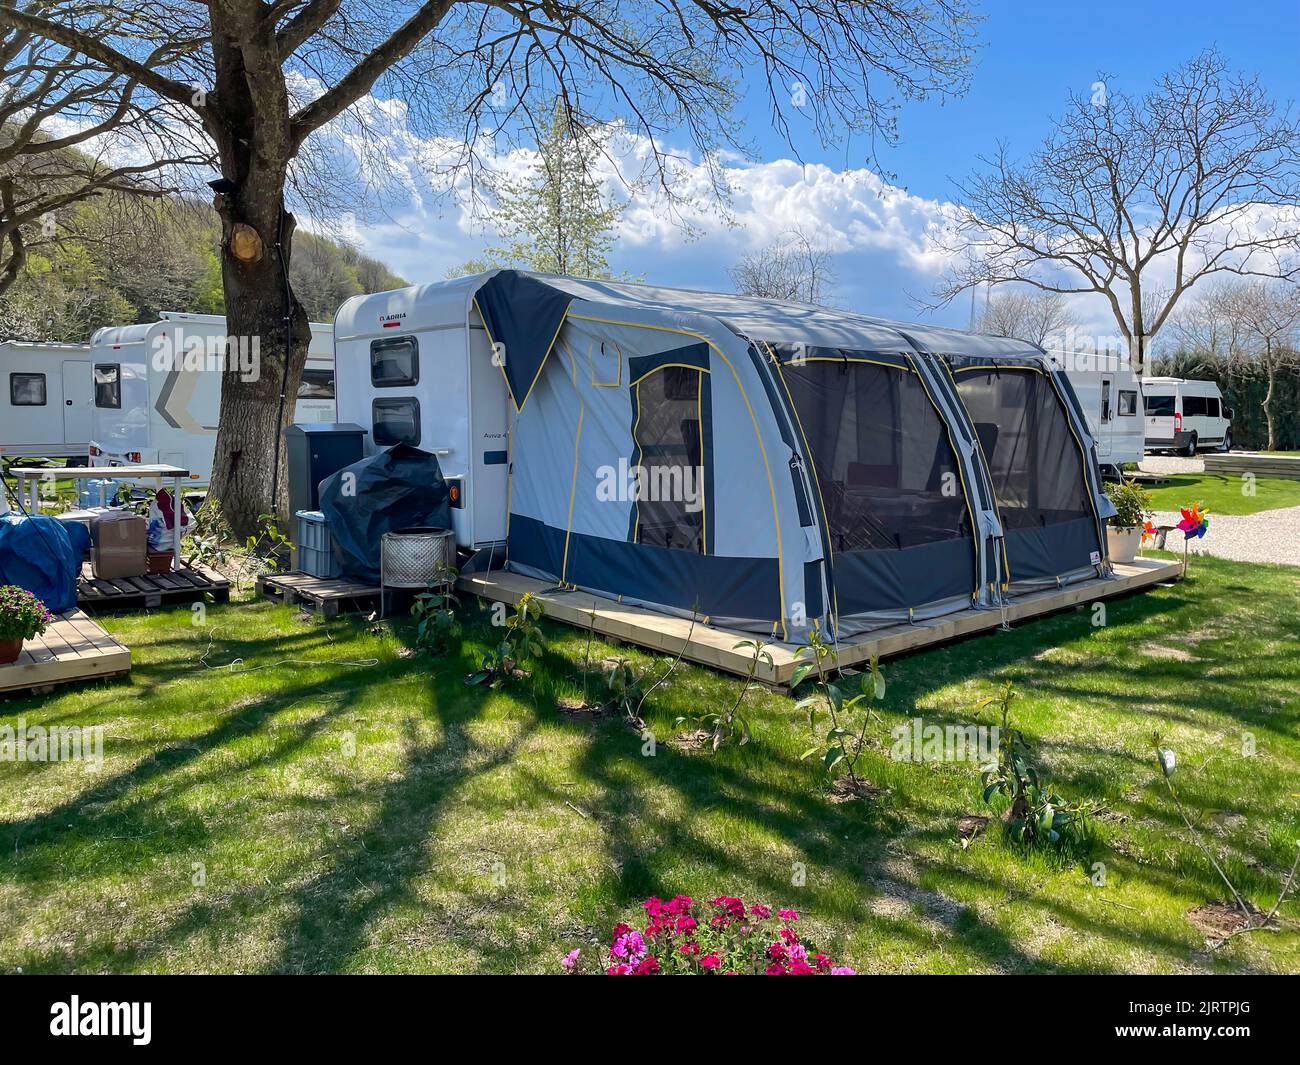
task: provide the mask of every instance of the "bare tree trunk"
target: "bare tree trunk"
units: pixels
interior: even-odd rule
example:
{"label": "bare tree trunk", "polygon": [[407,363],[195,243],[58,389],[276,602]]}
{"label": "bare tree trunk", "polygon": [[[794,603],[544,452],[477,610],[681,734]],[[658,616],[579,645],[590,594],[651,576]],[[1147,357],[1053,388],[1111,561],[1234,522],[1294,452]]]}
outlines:
{"label": "bare tree trunk", "polygon": [[[232,358],[224,375],[211,488],[233,530],[242,537],[252,533],[274,494],[278,518],[287,519],[287,482],[283,429],[293,422],[297,389],[306,361],[311,331],[305,310],[287,282],[293,219],[285,214],[283,243],[267,244],[263,258],[255,263],[241,262],[232,255],[228,239],[222,250],[228,337],[232,353],[237,349],[254,354],[251,376]],[[244,221],[263,234],[277,235],[283,206],[277,202],[274,208],[250,211],[244,202],[240,221],[257,214],[259,223]],[[229,231],[231,213],[223,212],[223,226]],[[232,380],[240,382],[237,387],[228,387]]]}
{"label": "bare tree trunk", "polygon": [[[259,51],[274,53],[278,45],[265,24],[254,30],[237,15],[224,14],[215,6],[212,15],[217,94],[228,124],[216,137],[227,190],[218,193],[213,204],[223,224],[222,267],[228,333],[232,342],[257,353],[252,374],[229,364],[224,374],[211,491],[237,536],[252,535],[274,496],[278,518],[287,518],[286,472],[283,457],[283,428],[292,423],[298,387],[306,360],[311,331],[305,310],[293,294],[287,275],[295,220],[284,209],[283,194],[288,164],[296,149],[290,127],[288,96],[280,63],[258,55]],[[255,245],[236,256],[231,240],[237,236]]]}
{"label": "bare tree trunk", "polygon": [[1264,365],[1267,382],[1266,394],[1263,403],[1263,407],[1266,420],[1267,436],[1266,450],[1271,451],[1278,450],[1273,404],[1278,376],[1278,367],[1272,357],[1267,357]]}

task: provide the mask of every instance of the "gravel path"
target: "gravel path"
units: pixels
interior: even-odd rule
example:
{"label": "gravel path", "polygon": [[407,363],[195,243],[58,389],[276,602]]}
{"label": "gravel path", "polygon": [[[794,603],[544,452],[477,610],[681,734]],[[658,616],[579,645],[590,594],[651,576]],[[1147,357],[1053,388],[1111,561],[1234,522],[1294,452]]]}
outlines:
{"label": "gravel path", "polygon": [[1181,474],[1204,473],[1204,459],[1199,457],[1194,458],[1166,455],[1146,455],[1139,464],[1139,469],[1144,472],[1158,474]]}
{"label": "gravel path", "polygon": [[[1192,554],[1205,554],[1227,559],[1257,563],[1277,563],[1300,566],[1300,506],[1266,511],[1244,516],[1219,515],[1212,512],[1209,516],[1209,528],[1204,538],[1192,540],[1190,550]],[[1181,518],[1180,513],[1158,511],[1153,521],[1157,525],[1176,525]],[[1168,535],[1166,547],[1169,551],[1182,552],[1183,535],[1175,530]]]}
{"label": "gravel path", "polygon": [[[1206,554],[1226,559],[1257,563],[1277,563],[1300,566],[1300,506],[1263,511],[1252,515],[1237,516],[1210,514],[1210,526],[1204,538],[1191,541],[1191,554]],[[1138,467],[1146,472],[1170,475],[1204,472],[1204,459],[1161,455],[1147,455]],[[1158,511],[1152,521],[1157,525],[1176,525],[1182,516],[1177,512]],[[1168,535],[1166,547],[1171,551],[1182,552],[1183,535],[1175,530]]]}

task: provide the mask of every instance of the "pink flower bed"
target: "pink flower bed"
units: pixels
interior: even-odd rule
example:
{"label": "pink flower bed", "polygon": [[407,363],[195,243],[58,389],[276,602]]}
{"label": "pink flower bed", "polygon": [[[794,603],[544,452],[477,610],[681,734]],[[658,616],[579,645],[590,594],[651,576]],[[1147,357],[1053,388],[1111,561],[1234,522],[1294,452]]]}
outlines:
{"label": "pink flower bed", "polygon": [[650,922],[641,931],[621,923],[613,929],[607,958],[594,959],[584,967],[581,948],[573,950],[560,961],[562,969],[573,974],[599,964],[607,975],[855,975],[853,968],[836,965],[810,941],[802,938],[795,928],[799,913],[791,909],[779,909],[774,918],[771,908],[756,903],[747,907],[740,898],[721,896],[701,904],[681,894],[667,902],[651,896],[643,905]]}

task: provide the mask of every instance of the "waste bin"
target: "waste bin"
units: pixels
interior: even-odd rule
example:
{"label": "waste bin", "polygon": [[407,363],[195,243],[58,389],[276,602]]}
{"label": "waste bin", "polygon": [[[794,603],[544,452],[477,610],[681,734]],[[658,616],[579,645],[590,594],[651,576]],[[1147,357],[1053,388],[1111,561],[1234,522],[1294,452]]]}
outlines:
{"label": "waste bin", "polygon": [[285,428],[288,478],[289,512],[294,515],[301,511],[315,511],[319,509],[318,487],[321,480],[362,459],[367,430],[353,423],[296,423]]}

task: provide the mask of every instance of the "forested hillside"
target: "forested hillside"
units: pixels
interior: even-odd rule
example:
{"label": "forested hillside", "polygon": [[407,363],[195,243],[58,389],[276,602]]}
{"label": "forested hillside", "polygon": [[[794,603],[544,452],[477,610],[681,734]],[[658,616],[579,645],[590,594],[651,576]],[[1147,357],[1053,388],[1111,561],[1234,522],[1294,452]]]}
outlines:
{"label": "forested hillside", "polygon": [[[155,320],[161,310],[178,310],[202,313],[225,313],[217,249],[220,229],[208,204],[175,198],[159,202],[130,201],[114,196],[81,204],[60,217],[61,230],[70,235],[56,244],[33,247],[23,275],[0,300],[0,339],[36,339],[79,342],[88,340],[95,327]],[[295,235],[291,271],[292,287],[313,321],[331,321],[339,304],[351,295],[399,287],[407,283],[382,263],[334,241],[301,231]]]}

